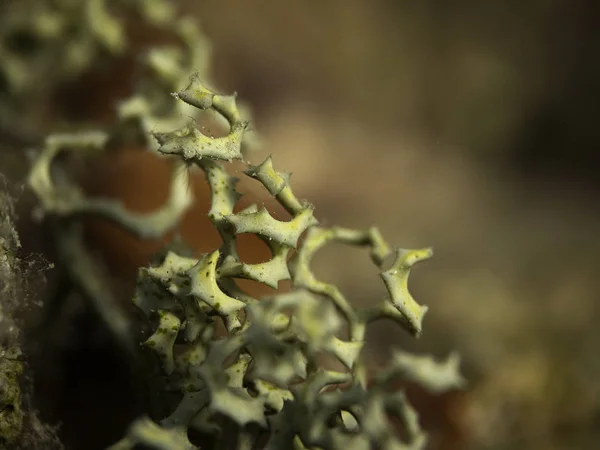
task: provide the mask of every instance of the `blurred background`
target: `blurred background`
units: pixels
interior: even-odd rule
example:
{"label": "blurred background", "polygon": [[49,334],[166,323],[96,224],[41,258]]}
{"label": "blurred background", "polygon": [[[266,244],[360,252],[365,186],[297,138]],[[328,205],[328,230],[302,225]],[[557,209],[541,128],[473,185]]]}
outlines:
{"label": "blurred background", "polygon": [[[600,117],[600,3],[594,0],[457,1],[353,0],[304,1],[180,0],[181,7],[196,18],[212,44],[212,79],[223,92],[235,91],[250,107],[262,144],[249,155],[254,163],[273,153],[276,170],[293,172],[292,185],[297,195],[315,203],[317,216],[323,223],[363,229],[376,224],[390,243],[407,248],[434,247],[435,258],[414,268],[410,287],[417,301],[429,306],[422,339],[415,341],[390,325],[371,330],[372,343],[365,355],[374,371],[384,360],[393,344],[442,357],[455,349],[461,354],[470,389],[435,399],[415,390],[411,394],[432,434],[431,449],[596,449],[600,440],[600,304],[597,259],[600,254],[600,174],[600,133],[596,122]],[[87,181],[91,192],[123,198],[132,209],[144,210],[163,201],[167,182],[165,166],[142,155],[127,152],[96,166]],[[62,86],[48,110],[66,117],[86,111],[91,121],[103,113],[108,101],[128,92],[124,76],[131,69],[125,59],[115,66],[82,76]],[[314,263],[317,275],[338,285],[354,303],[366,305],[385,293],[366,252],[334,247],[320,253]],[[129,280],[160,244],[142,245],[104,224],[90,224],[89,237],[116,276]],[[183,234],[198,248],[214,248],[191,214]],[[249,197],[264,201],[263,192],[249,188]]]}

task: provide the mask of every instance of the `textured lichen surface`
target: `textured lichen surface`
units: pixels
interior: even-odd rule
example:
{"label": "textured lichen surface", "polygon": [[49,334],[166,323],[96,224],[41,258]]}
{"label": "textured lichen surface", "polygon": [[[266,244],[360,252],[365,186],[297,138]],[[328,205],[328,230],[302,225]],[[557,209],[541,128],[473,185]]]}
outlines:
{"label": "textured lichen surface", "polygon": [[[126,449],[155,438],[157,448],[194,448],[184,433],[191,429],[221,437],[235,435],[234,448],[253,448],[262,430],[269,430],[265,448],[367,449],[375,445],[386,449],[423,448],[427,439],[418,424],[417,416],[402,392],[391,392],[391,384],[400,378],[419,383],[432,392],[442,392],[463,386],[455,354],[443,362],[396,351],[387,367],[367,386],[366,369],[360,357],[368,326],[379,319],[390,318],[416,337],[421,334],[426,307],[417,303],[408,291],[408,276],[415,263],[431,257],[431,249],[409,250],[390,247],[376,228],[357,230],[320,226],[311,204],[295,197],[288,174],[276,172],[270,158],[256,166],[249,164],[245,174],[260,182],[292,216],[287,222],[274,219],[265,208],[254,205],[235,213],[234,208],[241,195],[235,190],[236,179],[229,175],[225,162],[243,158],[239,148],[246,123],[239,118],[234,97],[217,95],[206,88],[195,74],[186,88],[174,97],[198,108],[214,108],[230,122],[230,134],[217,140],[205,136],[192,124],[170,133],[155,134],[161,152],[177,155],[203,169],[212,192],[212,205],[208,215],[224,241],[220,248],[194,259],[169,250],[160,263],[140,270],[134,302],[154,326],[152,335],[143,343],[159,357],[168,389],[184,393],[180,402],[169,416],[159,421],[163,429],[142,420],[112,449]],[[337,287],[318,279],[309,266],[317,250],[332,242],[368,248],[389,295],[360,310],[353,307]],[[272,258],[256,265],[242,262],[236,250],[236,235],[250,233],[262,239],[271,250]],[[276,288],[280,281],[291,280],[291,290],[260,299],[253,298],[235,284],[235,278],[244,278]],[[339,361],[345,369],[327,370],[320,366],[323,354]],[[397,416],[404,427],[404,441],[390,423],[389,416]],[[384,260],[394,259],[390,269],[383,270]],[[219,324],[223,324],[226,331],[219,334]],[[176,432],[177,440],[168,437]]]}
{"label": "textured lichen surface", "polygon": [[[405,448],[418,449],[424,447],[427,437],[418,424],[417,414],[402,393],[391,388],[400,379],[416,382],[435,393],[463,386],[456,355],[442,362],[396,350],[387,368],[368,384],[366,367],[360,356],[368,326],[381,319],[391,319],[417,338],[421,333],[427,307],[417,303],[408,290],[408,275],[415,264],[432,256],[431,249],[407,250],[390,246],[376,228],[360,230],[320,226],[311,204],[294,195],[289,174],[276,172],[270,157],[256,166],[244,161],[241,145],[248,124],[238,111],[235,96],[218,94],[208,89],[196,72],[183,90],[173,95],[176,101],[220,115],[229,123],[229,132],[221,138],[207,137],[195,123],[189,120],[176,130],[155,132],[158,153],[175,159],[171,197],[161,209],[145,215],[132,214],[117,203],[88,197],[65,177],[54,176],[50,166],[62,151],[103,151],[109,136],[96,132],[50,136],[28,179],[39,198],[43,212],[62,219],[88,213],[108,218],[139,237],[158,237],[175,228],[192,200],[190,190],[186,188],[188,167],[195,166],[203,170],[211,191],[211,207],[206,213],[222,237],[222,246],[196,259],[169,249],[159,263],[140,269],[134,303],[148,319],[153,331],[143,345],[155,353],[163,374],[165,390],[183,395],[168,417],[155,417],[158,423],[141,418],[112,449],[133,449],[137,444],[164,449],[196,448],[187,438],[191,429],[240,449],[250,448],[267,435],[265,448],[367,449],[374,445],[387,449]],[[367,248],[389,295],[364,308],[355,309],[336,286],[320,280],[310,267],[314,254],[331,242]],[[238,180],[229,173],[226,166],[235,159],[248,164],[244,174],[260,183],[290,213],[287,221],[276,220],[264,207],[255,204],[236,212],[235,207],[241,195],[234,189]],[[236,240],[239,234],[254,234],[270,248],[271,259],[253,264],[243,262],[237,253]],[[241,278],[277,288],[281,281],[291,281],[291,290],[257,300],[234,283]],[[327,369],[322,366],[323,359],[338,360],[340,369]],[[395,415],[403,426],[401,435],[389,420]],[[388,269],[382,267],[387,260],[393,261]]]}
{"label": "textured lichen surface", "polygon": [[[206,46],[193,22],[177,18],[162,0],[149,3],[131,1],[143,10],[143,18],[177,33],[182,45],[151,48],[143,59],[148,77],[139,82],[138,93],[118,106],[118,122],[112,131],[87,130],[48,136],[29,176],[29,184],[40,200],[40,212],[59,222],[58,240],[72,279],[93,302],[112,331],[127,342],[125,318],[109,302],[78,237],[77,216],[85,215],[102,216],[140,238],[158,238],[175,229],[193,201],[187,171],[193,167],[203,171],[211,191],[211,207],[206,213],[222,238],[221,247],[195,258],[170,246],[157,263],[140,269],[134,303],[143,314],[151,331],[142,344],[154,356],[162,374],[163,392],[152,393],[162,399],[167,392],[180,395],[166,417],[143,417],[132,424],[125,437],[111,448],[117,450],[144,448],[177,450],[201,448],[334,449],[422,449],[427,439],[419,425],[418,416],[402,392],[395,389],[398,379],[419,383],[434,393],[461,387],[464,382],[458,371],[458,356],[452,355],[444,362],[395,350],[387,366],[369,381],[362,355],[368,326],[382,319],[390,319],[417,338],[421,333],[427,307],[417,303],[408,290],[408,278],[413,265],[432,256],[431,249],[408,250],[391,246],[375,227],[365,230],[321,226],[310,203],[295,196],[289,174],[276,171],[271,157],[256,165],[246,161],[245,145],[250,120],[241,112],[235,95],[220,95],[209,88],[206,79]],[[126,136],[136,136],[149,150],[174,162],[170,197],[160,209],[146,214],[135,214],[116,201],[88,197],[58,164],[59,154],[102,152]],[[320,249],[331,243],[367,248],[388,293],[365,308],[355,308],[337,286],[321,280],[311,269],[311,260]],[[241,196],[227,166],[234,160],[247,165],[244,174],[263,186],[289,213],[288,221],[277,220],[263,205],[254,204],[238,212],[236,205]],[[122,31],[106,7],[110,2],[98,0],[74,8],[101,19],[86,31],[94,36],[92,41],[118,53]],[[271,259],[258,263],[243,262],[237,251],[237,238],[243,233],[259,237],[271,251]],[[236,284],[236,279],[252,280],[277,290],[267,298],[254,298]],[[197,123],[201,111],[221,120],[228,130],[222,137],[214,137]],[[284,280],[292,287],[282,292],[277,289]]]}

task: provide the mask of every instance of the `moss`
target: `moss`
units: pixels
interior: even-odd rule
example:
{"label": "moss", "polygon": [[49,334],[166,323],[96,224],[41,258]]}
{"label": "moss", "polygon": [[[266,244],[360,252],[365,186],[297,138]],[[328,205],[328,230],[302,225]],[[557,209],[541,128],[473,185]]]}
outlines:
{"label": "moss", "polygon": [[24,415],[21,403],[21,390],[19,384],[19,378],[23,370],[22,363],[13,359],[2,356],[0,359],[0,438],[7,444],[12,444],[18,439],[22,431]]}

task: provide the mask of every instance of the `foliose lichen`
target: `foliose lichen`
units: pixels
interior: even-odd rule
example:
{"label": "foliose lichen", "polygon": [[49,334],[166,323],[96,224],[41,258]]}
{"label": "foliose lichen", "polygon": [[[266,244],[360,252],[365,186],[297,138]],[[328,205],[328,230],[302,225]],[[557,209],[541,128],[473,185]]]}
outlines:
{"label": "foliose lichen", "polygon": [[[152,47],[144,60],[151,73],[134,96],[119,105],[117,126],[111,131],[93,130],[49,135],[29,177],[29,184],[40,200],[40,211],[61,223],[58,241],[71,275],[123,342],[131,338],[125,318],[111,306],[82,249],[76,217],[89,214],[107,218],[140,238],[155,238],[175,229],[193,201],[187,170],[195,166],[204,172],[211,191],[211,206],[207,214],[223,240],[220,248],[196,258],[172,248],[155,264],[140,269],[134,301],[152,330],[143,343],[160,365],[164,390],[155,395],[179,394],[166,417],[143,417],[133,423],[124,438],[112,446],[112,450],[144,448],[176,450],[204,448],[329,449],[423,449],[427,436],[419,425],[418,416],[402,391],[392,389],[398,379],[416,382],[435,394],[464,386],[455,353],[442,362],[396,349],[386,367],[369,380],[362,355],[368,326],[382,319],[392,320],[415,337],[420,336],[427,307],[417,303],[408,290],[408,278],[413,265],[432,256],[431,249],[408,250],[391,246],[375,227],[362,231],[321,225],[311,204],[294,195],[289,174],[276,171],[270,158],[257,165],[249,164],[242,149],[250,123],[239,109],[235,95],[219,95],[206,85],[204,46],[197,44],[202,37],[191,21],[174,17],[164,2],[138,2],[147,18],[179,34],[184,46]],[[102,152],[124,136],[136,136],[147,149],[174,161],[170,198],[160,209],[148,214],[133,214],[116,201],[88,197],[55,163],[61,152]],[[355,308],[336,285],[320,280],[310,267],[315,253],[331,242],[367,248],[388,293],[365,308]],[[246,164],[245,175],[257,181],[282,205],[291,218],[287,221],[276,220],[264,207],[255,204],[240,211],[234,209],[241,196],[226,166],[235,159]],[[103,0],[88,3],[102,19],[87,31],[108,48],[118,52],[121,41],[119,24],[103,13]],[[243,262],[236,249],[237,236],[251,233],[267,244],[272,256],[268,261],[252,264]],[[200,111],[207,111],[225,121],[229,131],[222,137],[210,137],[196,124]],[[237,285],[235,279],[247,279],[276,289],[285,280],[292,286],[265,298],[255,298]],[[165,93],[179,89],[184,74],[195,71],[186,87],[167,99]],[[339,362],[338,369],[325,368],[322,362],[325,357]],[[389,420],[396,416],[403,428],[400,432]],[[383,267],[392,258],[391,268]]]}
{"label": "foliose lichen", "polygon": [[[387,369],[380,372],[368,386],[365,366],[360,357],[368,324],[387,317],[418,337],[427,308],[417,303],[408,291],[408,276],[414,264],[431,257],[431,249],[409,250],[390,247],[376,228],[357,230],[320,226],[311,204],[297,198],[291,187],[289,175],[275,171],[270,158],[256,166],[249,164],[245,174],[261,183],[291,215],[290,221],[278,221],[257,204],[234,213],[240,195],[235,189],[236,179],[227,172],[225,163],[244,159],[239,147],[247,123],[241,119],[233,96],[222,96],[208,90],[194,74],[186,88],[174,95],[179,100],[201,109],[211,109],[223,115],[230,124],[230,133],[221,138],[206,137],[192,123],[168,133],[155,133],[159,152],[181,158],[203,170],[213,194],[208,216],[222,237],[222,247],[197,259],[169,251],[159,264],[140,269],[134,303],[154,325],[154,333],[143,343],[156,353],[164,371],[167,389],[182,392],[182,399],[169,416],[159,420],[160,427],[144,419],[133,426],[128,436],[111,448],[132,449],[139,443],[154,442],[154,448],[195,448],[186,437],[189,429],[207,433],[236,433],[235,448],[251,448],[267,429],[270,433],[264,448],[368,449],[375,444],[381,448],[423,448],[426,439],[413,410],[402,392],[390,392],[390,383],[401,376],[437,393],[463,386],[456,355],[441,362],[396,351]],[[110,218],[138,236],[158,236],[175,226],[191,200],[189,190],[175,190],[164,208],[143,218],[128,212],[116,204],[86,197],[56,186],[49,175],[49,164],[60,150],[102,146],[104,140],[96,135],[51,136],[29,179],[45,210],[58,214],[94,213]],[[309,266],[317,250],[332,242],[368,248],[389,295],[366,308],[354,308],[336,286],[319,280]],[[271,250],[272,259],[252,265],[241,261],[236,249],[236,235],[249,232],[261,238]],[[291,280],[291,290],[261,299],[254,298],[235,285],[235,278],[244,278],[276,288],[282,280]],[[337,357],[346,370],[327,370],[320,368],[319,355]],[[386,416],[395,414],[405,426],[406,440],[402,442]],[[225,325],[225,335],[217,336],[219,322]],[[390,256],[394,263],[385,271],[382,266]],[[187,176],[180,169],[174,179]],[[223,428],[223,418],[228,419],[228,430]],[[177,440],[168,436],[179,432]]]}

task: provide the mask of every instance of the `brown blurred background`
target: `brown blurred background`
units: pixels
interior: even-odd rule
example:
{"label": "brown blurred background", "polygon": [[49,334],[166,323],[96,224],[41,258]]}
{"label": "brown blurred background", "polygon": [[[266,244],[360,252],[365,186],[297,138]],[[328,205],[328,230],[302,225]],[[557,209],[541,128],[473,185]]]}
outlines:
{"label": "brown blurred background", "polygon": [[[458,349],[471,387],[467,392],[434,400],[415,391],[414,398],[432,432],[432,448],[527,449],[597,448],[600,437],[599,287],[595,263],[600,252],[598,191],[600,187],[600,136],[596,122],[600,116],[600,4],[593,0],[472,1],[338,0],[254,0],[181,1],[190,13],[198,16],[202,28],[213,43],[213,78],[223,91],[235,91],[250,105],[263,145],[249,157],[254,163],[273,153],[276,170],[295,172],[292,181],[296,194],[313,202],[322,223],[362,228],[377,224],[388,241],[403,247],[434,246],[436,257],[414,269],[411,288],[417,300],[430,306],[424,325],[424,335],[417,343],[389,325],[371,331],[373,342],[366,355],[375,370],[393,344],[441,356]],[[130,207],[143,210],[161,202],[166,192],[166,167],[141,155],[127,152],[97,167],[89,185],[97,193],[125,198]],[[324,251],[315,261],[317,275],[337,283],[356,304],[367,304],[385,292],[365,253],[336,247]],[[103,225],[90,228],[90,237],[117,275],[131,275],[159,246],[140,246]],[[198,209],[188,217],[184,235],[199,248],[210,244],[196,222],[206,207],[206,197],[201,197]],[[108,78],[74,81],[72,93],[87,82],[120,95],[121,86],[109,85]],[[249,198],[262,199],[260,190],[249,188]]]}
{"label": "brown blurred background", "polygon": [[[454,348],[462,354],[472,388],[448,411],[465,435],[459,448],[596,448],[600,440],[598,330],[599,286],[595,261],[600,252],[600,208],[597,202],[600,164],[600,4],[593,1],[418,1],[363,1],[291,2],[218,0],[199,3],[203,27],[215,44],[215,77],[226,89],[236,90],[255,107],[257,126],[278,168],[292,171],[295,190],[316,203],[319,217],[326,222],[364,228],[376,223],[390,241],[406,247],[434,246],[435,258],[414,270],[411,287],[417,299],[430,306],[423,338],[416,345],[391,326],[372,331],[376,340],[369,355],[376,366],[393,342],[442,355]],[[338,282],[356,303],[367,303],[383,291],[365,256],[336,248],[325,251],[316,262],[323,277]],[[355,268],[339,264],[356,260]]]}

